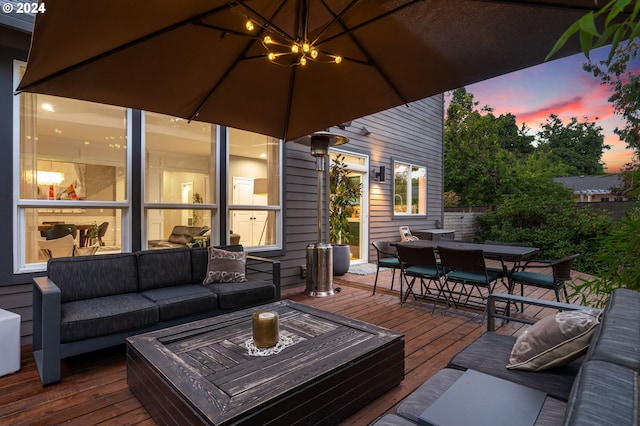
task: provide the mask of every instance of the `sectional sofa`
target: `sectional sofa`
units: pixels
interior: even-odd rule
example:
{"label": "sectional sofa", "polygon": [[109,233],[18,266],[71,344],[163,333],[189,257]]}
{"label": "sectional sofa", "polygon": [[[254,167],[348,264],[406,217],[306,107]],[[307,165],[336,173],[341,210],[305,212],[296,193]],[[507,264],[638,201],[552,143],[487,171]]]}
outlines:
{"label": "sectional sofa", "polygon": [[[489,297],[489,330],[452,358],[447,367],[439,371],[400,403],[394,413],[386,414],[374,422],[374,426],[409,426],[419,424],[430,424],[419,418],[426,409],[439,402],[467,370],[474,370],[487,375],[505,380],[506,384],[515,383],[544,392],[544,402],[534,425],[599,425],[634,426],[639,425],[640,383],[640,292],[625,289],[617,289],[613,293],[589,341],[586,354],[567,364],[540,371],[526,371],[507,368],[516,337],[494,332],[495,319],[504,318],[495,307],[501,302],[515,302],[559,309],[564,311],[587,309],[582,306],[543,301],[519,296],[495,294]],[[471,410],[473,405],[459,399],[451,410]],[[483,411],[497,415],[496,409],[489,406],[482,406]],[[514,410],[513,416],[518,416],[518,411]],[[477,398],[485,397],[479,392]],[[488,388],[482,392],[493,392]]]}
{"label": "sectional sofa", "polygon": [[[147,250],[138,252],[50,259],[47,265],[47,276],[33,278],[33,352],[43,386],[60,381],[60,359],[125,343],[125,338],[132,335],[280,300],[280,261],[250,256],[246,258],[246,282],[219,282],[203,284],[209,265],[209,248],[177,248],[160,250]],[[221,247],[227,251],[242,252],[244,247],[237,245]]]}

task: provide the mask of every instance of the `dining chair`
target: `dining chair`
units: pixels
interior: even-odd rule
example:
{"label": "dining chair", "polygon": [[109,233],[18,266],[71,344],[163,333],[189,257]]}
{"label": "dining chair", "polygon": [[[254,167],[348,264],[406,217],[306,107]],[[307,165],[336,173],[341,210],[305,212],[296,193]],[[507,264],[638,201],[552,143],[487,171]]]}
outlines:
{"label": "dining chair", "polygon": [[38,243],[39,249],[46,259],[50,259],[60,257],[71,257],[76,255],[76,245],[74,237],[70,234],[68,234],[60,238],[48,240],[39,240]]}
{"label": "dining chair", "polygon": [[[457,284],[462,285],[462,290],[459,294],[458,299],[454,304],[460,303],[463,296],[467,296],[464,303],[466,306],[471,298],[474,287],[477,291],[478,297],[482,300],[485,311],[487,306],[487,295],[483,294],[482,289],[486,289],[488,294],[492,293],[496,282],[499,278],[499,273],[487,269],[483,250],[479,249],[461,249],[438,246],[437,249],[442,265],[449,269],[444,278],[445,278],[442,290],[446,287],[450,294]],[[467,293],[466,286],[471,286],[471,288]],[[454,300],[452,294],[450,299]]]}
{"label": "dining chair", "polygon": [[58,239],[67,235],[71,235],[75,239],[77,235],[77,229],[75,224],[56,224],[46,231],[46,239],[51,240]]}
{"label": "dining chair", "polygon": [[[579,253],[556,260],[532,260],[525,262],[521,269],[511,274],[511,279],[514,284],[520,284],[520,294],[524,296],[524,285],[527,285],[541,288],[554,290],[557,302],[560,302],[560,290],[562,289],[564,293],[566,303],[569,303],[568,296],[565,283],[572,280],[571,273],[573,264],[576,258],[580,257]],[[551,274],[529,271],[536,268],[551,268]]]}
{"label": "dining chair", "polygon": [[[405,303],[410,293],[416,298],[413,288],[415,282],[419,277],[421,284],[421,295],[430,292],[429,284],[432,283],[436,284],[438,292],[435,298],[434,305],[434,310],[441,294],[443,295],[441,279],[446,274],[446,268],[437,262],[434,249],[433,247],[409,247],[400,245],[396,246],[401,267],[401,278],[408,286],[403,298],[402,293],[402,283],[401,286],[401,302]],[[407,277],[412,277],[410,283]]]}
{"label": "dining chair", "polygon": [[402,242],[403,241],[414,241],[420,239],[417,237],[412,235],[409,227],[407,226],[400,226],[399,229],[400,234]]}
{"label": "dining chair", "polygon": [[396,270],[401,270],[400,262],[397,255],[397,251],[396,247],[391,245],[390,241],[376,241],[371,243],[376,250],[377,260],[377,264],[376,275],[374,283],[373,294],[375,295],[380,268],[388,268],[392,269],[392,273],[391,290],[393,290]]}
{"label": "dining chair", "polygon": [[[519,259],[508,258],[503,256],[499,257],[484,256],[485,258],[500,261],[501,265],[500,267],[495,267],[487,266],[488,271],[496,272],[499,276],[499,278],[503,285],[507,288],[507,292],[511,293],[512,290],[511,273],[521,267]],[[491,240],[485,240],[483,244],[492,245],[517,246],[520,247],[525,246],[525,243],[519,242],[502,242]]]}
{"label": "dining chair", "polygon": [[109,223],[109,222],[104,221],[106,222],[101,223],[98,228],[98,233],[97,238],[100,246],[104,246],[105,244],[101,238],[105,236]]}

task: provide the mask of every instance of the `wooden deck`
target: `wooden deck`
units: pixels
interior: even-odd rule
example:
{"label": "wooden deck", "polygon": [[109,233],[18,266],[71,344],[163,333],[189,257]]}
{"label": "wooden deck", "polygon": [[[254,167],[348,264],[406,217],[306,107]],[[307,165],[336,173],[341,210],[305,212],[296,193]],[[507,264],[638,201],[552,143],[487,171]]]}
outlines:
{"label": "wooden deck", "polygon": [[[334,288],[340,288],[340,292],[328,297],[308,297],[303,294],[303,287],[283,291],[283,298],[288,298],[308,305],[405,333],[405,378],[401,384],[346,420],[342,425],[366,425],[380,416],[393,410],[400,401],[436,372],[445,366],[451,357],[486,330],[481,312],[438,308],[431,314],[432,303],[410,300],[401,306],[397,289],[389,290],[390,272],[381,274],[376,295],[371,295],[374,275],[346,275],[334,280]],[[155,424],[127,386],[124,346],[67,359],[63,363],[61,383],[42,388],[29,346],[22,347],[21,371],[0,378],[0,424],[23,425],[51,425],[64,423],[74,425],[151,425]],[[553,295],[538,289],[526,292],[529,296],[553,299]],[[520,328],[512,322],[500,328],[502,332],[515,334]],[[526,312],[538,316],[538,312]]]}

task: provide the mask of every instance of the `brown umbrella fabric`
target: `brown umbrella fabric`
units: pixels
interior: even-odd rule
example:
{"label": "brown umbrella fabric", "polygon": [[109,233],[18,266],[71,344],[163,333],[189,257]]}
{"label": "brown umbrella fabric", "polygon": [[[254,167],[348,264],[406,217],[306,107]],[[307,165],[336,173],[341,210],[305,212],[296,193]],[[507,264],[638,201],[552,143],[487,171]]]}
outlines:
{"label": "brown umbrella fabric", "polygon": [[[360,117],[542,62],[561,33],[585,12],[584,7],[593,7],[593,1],[517,1],[509,2],[462,0],[259,0],[230,1],[214,0],[91,0],[47,1],[46,12],[36,16],[27,69],[18,90],[113,104],[224,125],[290,140]],[[305,66],[292,64],[299,61],[307,41],[311,47],[304,54]],[[568,45],[560,56],[579,51],[576,45]],[[299,54],[290,53],[293,40],[299,43]],[[289,52],[270,61],[267,54]]]}

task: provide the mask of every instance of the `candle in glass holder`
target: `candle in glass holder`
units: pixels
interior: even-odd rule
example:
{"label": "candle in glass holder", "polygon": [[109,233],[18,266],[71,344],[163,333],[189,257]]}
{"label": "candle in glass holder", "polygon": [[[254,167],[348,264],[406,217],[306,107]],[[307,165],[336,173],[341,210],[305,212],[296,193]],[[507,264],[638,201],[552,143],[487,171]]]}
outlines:
{"label": "candle in glass holder", "polygon": [[279,339],[278,315],[274,312],[259,311],[252,314],[253,338],[255,346],[259,348],[267,348],[275,346]]}

